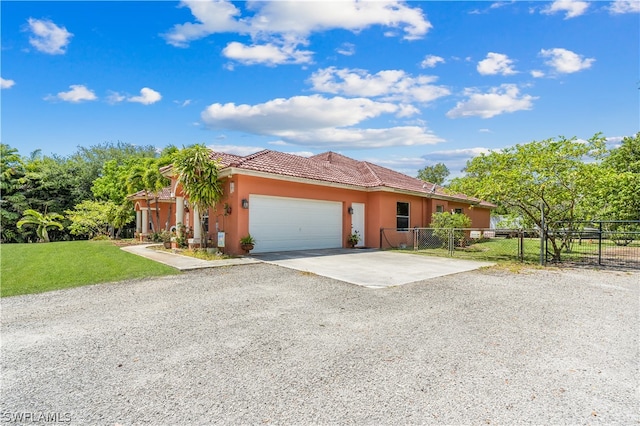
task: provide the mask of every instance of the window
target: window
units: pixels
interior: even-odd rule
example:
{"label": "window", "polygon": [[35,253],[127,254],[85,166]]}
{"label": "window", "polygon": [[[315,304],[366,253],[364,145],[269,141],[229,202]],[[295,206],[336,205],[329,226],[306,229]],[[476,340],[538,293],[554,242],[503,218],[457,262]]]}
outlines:
{"label": "window", "polygon": [[405,229],[409,228],[409,203],[405,202],[397,202],[397,224],[396,228],[401,229]]}
{"label": "window", "polygon": [[463,213],[463,209],[461,208],[455,208],[454,211],[455,214],[461,214]]}
{"label": "window", "polygon": [[439,213],[443,213],[444,211],[444,205],[436,205],[436,212]]}

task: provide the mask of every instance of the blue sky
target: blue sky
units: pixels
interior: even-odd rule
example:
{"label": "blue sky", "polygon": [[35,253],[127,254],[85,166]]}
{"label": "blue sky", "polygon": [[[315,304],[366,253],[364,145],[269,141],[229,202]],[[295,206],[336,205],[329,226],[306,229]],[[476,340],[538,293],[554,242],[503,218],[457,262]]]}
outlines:
{"label": "blue sky", "polygon": [[420,167],[443,161],[456,175],[468,159],[481,152],[561,135],[586,139],[601,131],[613,143],[640,130],[640,0],[593,2],[566,0],[551,2],[374,1],[366,2],[260,1],[236,2],[202,0],[194,1],[89,2],[79,1],[1,1],[1,141],[18,149],[23,156],[39,148],[46,154],[69,155],[78,147],[121,141],[138,145],[179,146],[202,143],[214,149],[245,155],[264,148],[306,155],[332,150],[357,159],[370,161],[414,176]]}

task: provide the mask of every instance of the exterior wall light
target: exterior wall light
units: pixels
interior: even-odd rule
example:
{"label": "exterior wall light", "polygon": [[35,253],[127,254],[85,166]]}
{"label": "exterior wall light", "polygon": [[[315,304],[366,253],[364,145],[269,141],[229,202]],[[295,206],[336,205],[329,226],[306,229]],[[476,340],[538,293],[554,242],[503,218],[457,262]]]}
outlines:
{"label": "exterior wall light", "polygon": [[242,208],[244,209],[248,209],[249,207],[249,201],[246,199],[242,199],[241,204]]}
{"label": "exterior wall light", "polygon": [[350,206],[349,208],[348,206],[348,210],[347,210],[350,215],[352,215],[354,211],[353,209],[354,208]]}

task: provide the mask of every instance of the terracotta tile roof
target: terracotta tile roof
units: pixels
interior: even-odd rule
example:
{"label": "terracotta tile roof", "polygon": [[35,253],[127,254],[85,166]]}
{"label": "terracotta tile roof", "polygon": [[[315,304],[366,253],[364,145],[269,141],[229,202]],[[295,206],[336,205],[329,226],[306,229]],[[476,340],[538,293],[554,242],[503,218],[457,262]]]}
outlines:
{"label": "terracotta tile roof", "polygon": [[269,150],[264,150],[244,157],[218,152],[212,152],[212,158],[218,158],[223,169],[230,167],[279,175],[354,186],[364,188],[384,187],[424,194],[428,196],[439,196],[489,207],[494,205],[478,199],[461,194],[451,194],[446,188],[426,182],[372,163],[353,159],[334,152],[327,152],[310,157],[305,157]]}
{"label": "terracotta tile roof", "polygon": [[[144,190],[142,190],[128,196],[127,198],[132,199],[148,199],[146,198],[152,199],[156,198],[156,193],[150,192],[147,196],[147,192]],[[171,187],[169,186],[160,190],[157,194],[157,198],[160,200],[170,200],[174,197],[171,196]]]}

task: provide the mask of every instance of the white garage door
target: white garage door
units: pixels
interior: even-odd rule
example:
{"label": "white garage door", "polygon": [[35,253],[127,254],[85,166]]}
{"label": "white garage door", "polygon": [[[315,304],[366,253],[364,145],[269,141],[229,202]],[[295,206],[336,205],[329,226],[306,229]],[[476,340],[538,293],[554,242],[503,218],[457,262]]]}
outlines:
{"label": "white garage door", "polygon": [[264,252],[342,247],[342,203],[304,199],[253,195],[249,196],[249,231],[256,241],[255,248],[252,252]]}

